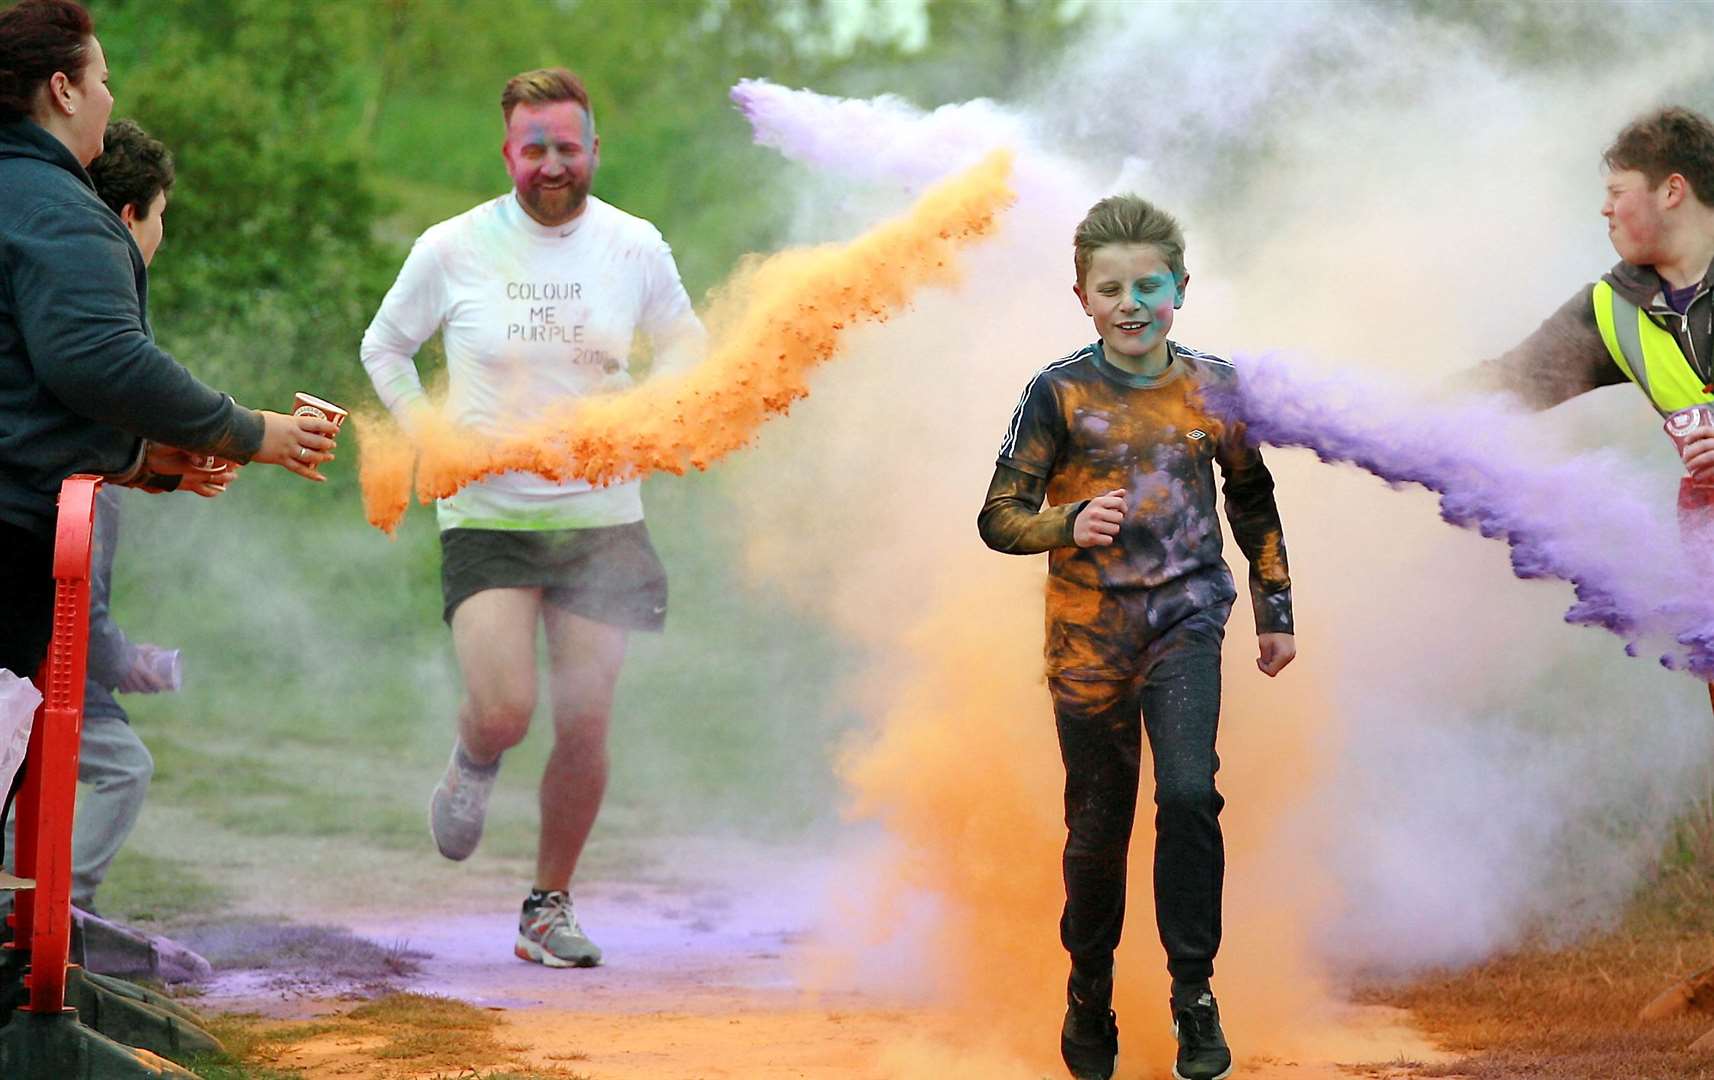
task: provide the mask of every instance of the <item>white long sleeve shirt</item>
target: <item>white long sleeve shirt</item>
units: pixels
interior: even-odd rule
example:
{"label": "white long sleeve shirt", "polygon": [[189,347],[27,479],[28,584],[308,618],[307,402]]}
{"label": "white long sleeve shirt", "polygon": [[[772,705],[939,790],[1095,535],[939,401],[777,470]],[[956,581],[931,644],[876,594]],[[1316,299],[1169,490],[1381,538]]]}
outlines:
{"label": "white long sleeve shirt", "polygon": [[[634,385],[629,354],[638,331],[650,341],[655,371],[682,369],[700,358],[706,337],[683,286],[670,249],[655,226],[591,196],[583,213],[565,226],[543,227],[509,193],[432,227],[418,239],[361,341],[362,361],[383,403],[408,427],[410,412],[428,403],[413,356],[436,331],[442,331],[449,376],[447,415],[462,424],[494,437],[507,434],[562,399],[624,390]],[[437,504],[438,526],[526,530],[589,528],[642,520],[640,485],[636,480],[595,488],[584,482],[556,483],[532,473],[510,472],[468,486]]]}

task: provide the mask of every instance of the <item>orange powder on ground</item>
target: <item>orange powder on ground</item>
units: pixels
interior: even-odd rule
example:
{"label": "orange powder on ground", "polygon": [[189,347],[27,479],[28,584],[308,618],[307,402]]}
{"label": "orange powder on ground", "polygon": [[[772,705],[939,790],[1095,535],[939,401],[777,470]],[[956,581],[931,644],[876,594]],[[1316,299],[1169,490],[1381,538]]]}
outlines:
{"label": "orange powder on ground", "polygon": [[[1060,761],[1049,699],[1041,682],[1040,581],[1021,578],[997,557],[945,585],[932,611],[905,634],[905,667],[888,672],[900,690],[871,733],[842,757],[839,770],[854,799],[853,816],[880,821],[894,842],[861,875],[877,887],[879,904],[848,915],[884,937],[892,910],[918,891],[935,897],[940,909],[914,960],[912,979],[932,987],[934,1003],[968,1016],[971,1038],[961,1053],[1014,1058],[1022,1068],[1056,1069],[1054,1032],[1063,1003],[1065,964],[1056,934],[1062,898],[1059,851],[1063,836]],[[897,1048],[901,1076],[928,1048]]]}
{"label": "orange powder on ground", "polygon": [[854,324],[886,320],[924,286],[956,283],[959,248],[994,232],[999,214],[1016,199],[1009,183],[1011,155],[999,151],[964,173],[930,188],[905,216],[880,225],[849,243],[781,253],[749,264],[718,293],[708,319],[715,339],[707,359],[690,371],[653,380],[625,393],[565,401],[506,438],[491,439],[426,413],[412,424],[412,450],[400,450],[383,427],[361,445],[360,473],[370,522],[390,534],[402,516],[397,460],[401,453],[417,455],[416,493],[421,502],[450,496],[471,482],[512,470],[530,471],[560,482],[579,479],[598,485],[655,471],[681,474],[689,467],[701,468],[748,443],[763,422],[808,394],[807,374],[837,353],[842,333]]}
{"label": "orange powder on ground", "polygon": [[[858,872],[875,893],[842,918],[883,939],[912,892],[936,898],[936,917],[913,953],[912,983],[965,1019],[959,1044],[892,1045],[893,1077],[923,1076],[930,1060],[986,1061],[996,1077],[1058,1074],[1057,1036],[1069,963],[1058,940],[1058,919],[1064,896],[1061,874],[1063,772],[1049,697],[1042,679],[1040,574],[1020,574],[997,557],[990,563],[945,568],[936,602],[914,627],[900,631],[905,662],[890,661],[887,674],[901,687],[870,733],[845,753],[840,766],[858,817],[880,821],[893,841]],[[1239,1062],[1299,1054],[1337,1040],[1341,1021],[1306,940],[1328,900],[1320,869],[1280,827],[1325,769],[1315,735],[1327,716],[1315,671],[1296,667],[1272,681],[1253,670],[1253,638],[1236,625],[1226,659],[1219,783],[1229,802],[1222,817],[1228,855],[1224,937],[1215,984]],[[1168,980],[1154,922],[1151,887],[1153,841],[1150,766],[1146,756],[1132,851],[1125,935],[1117,961],[1115,1004],[1120,1016],[1126,1076],[1158,1075],[1175,1054],[1167,1007]],[[829,984],[841,978],[838,950],[821,958]],[[1239,604],[1233,622],[1248,619],[1247,605]]]}

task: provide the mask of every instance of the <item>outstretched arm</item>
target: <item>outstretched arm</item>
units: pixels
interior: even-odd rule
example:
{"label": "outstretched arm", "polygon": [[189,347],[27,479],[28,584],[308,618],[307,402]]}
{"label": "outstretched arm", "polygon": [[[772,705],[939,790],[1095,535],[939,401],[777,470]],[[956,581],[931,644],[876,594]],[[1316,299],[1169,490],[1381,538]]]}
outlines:
{"label": "outstretched arm", "polygon": [[1529,409],[1544,410],[1599,387],[1626,382],[1625,375],[1612,360],[1595,322],[1591,285],[1580,290],[1515,347],[1461,374],[1458,378],[1469,390],[1509,394]]}

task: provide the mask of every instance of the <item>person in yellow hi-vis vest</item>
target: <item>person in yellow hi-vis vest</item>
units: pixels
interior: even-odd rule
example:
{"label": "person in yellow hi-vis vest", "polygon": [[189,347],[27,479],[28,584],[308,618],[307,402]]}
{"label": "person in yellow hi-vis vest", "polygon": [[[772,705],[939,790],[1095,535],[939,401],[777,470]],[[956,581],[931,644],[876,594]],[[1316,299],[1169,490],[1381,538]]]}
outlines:
{"label": "person in yellow hi-vis vest", "polygon": [[[1714,534],[1714,426],[1691,410],[1714,403],[1714,302],[1709,271],[1714,258],[1714,122],[1690,109],[1669,106],[1646,114],[1628,124],[1605,152],[1606,196],[1602,209],[1620,262],[1598,281],[1582,289],[1515,348],[1478,368],[1478,383],[1511,392],[1531,407],[1545,409],[1598,387],[1631,381],[1664,419],[1676,417],[1674,438],[1662,433],[1663,444],[1677,447],[1686,469],[1679,491],[1679,519],[1686,539],[1714,565],[1714,551],[1707,542]],[[1714,966],[1681,980],[1641,1010],[1644,1019],[1666,1016],[1700,1005],[1714,1005]],[[1714,1047],[1714,1031],[1698,1041]]]}

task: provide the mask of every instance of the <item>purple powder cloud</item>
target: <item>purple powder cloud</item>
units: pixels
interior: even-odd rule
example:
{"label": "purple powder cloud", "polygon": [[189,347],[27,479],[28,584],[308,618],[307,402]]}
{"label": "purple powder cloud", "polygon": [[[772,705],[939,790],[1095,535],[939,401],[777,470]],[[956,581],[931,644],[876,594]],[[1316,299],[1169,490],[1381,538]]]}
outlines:
{"label": "purple powder cloud", "polygon": [[1594,452],[1547,465],[1519,460],[1518,447],[1532,443],[1524,417],[1493,399],[1441,404],[1408,400],[1394,387],[1353,376],[1311,377],[1276,357],[1240,358],[1241,383],[1208,404],[1228,416],[1243,419],[1253,442],[1311,449],[1325,462],[1353,464],[1394,485],[1417,484],[1439,494],[1442,519],[1510,544],[1512,568],[1520,579],[1552,578],[1570,582],[1577,598],[1564,617],[1572,624],[1603,627],[1624,639],[1633,657],[1653,641],[1664,666],[1714,681],[1714,592],[1699,583],[1672,517],[1637,492],[1652,490],[1650,483],[1614,455]]}
{"label": "purple powder cloud", "polygon": [[871,99],[850,99],[791,89],[760,79],[745,79],[732,88],[731,98],[752,126],[754,141],[812,168],[867,180],[901,182],[912,187],[929,183],[976,162],[996,148],[1020,145],[1025,139],[1018,119],[985,99],[949,105],[926,113],[898,97],[885,95]]}
{"label": "purple powder cloud", "polygon": [[752,127],[754,142],[821,173],[870,184],[916,190],[976,163],[998,148],[1017,151],[1013,180],[1023,202],[1063,208],[1055,217],[1086,207],[1101,191],[1063,156],[1041,152],[1039,134],[1024,115],[983,99],[945,105],[927,112],[894,95],[865,99],[844,98],[788,88],[760,79],[745,79],[732,88],[731,97]]}

